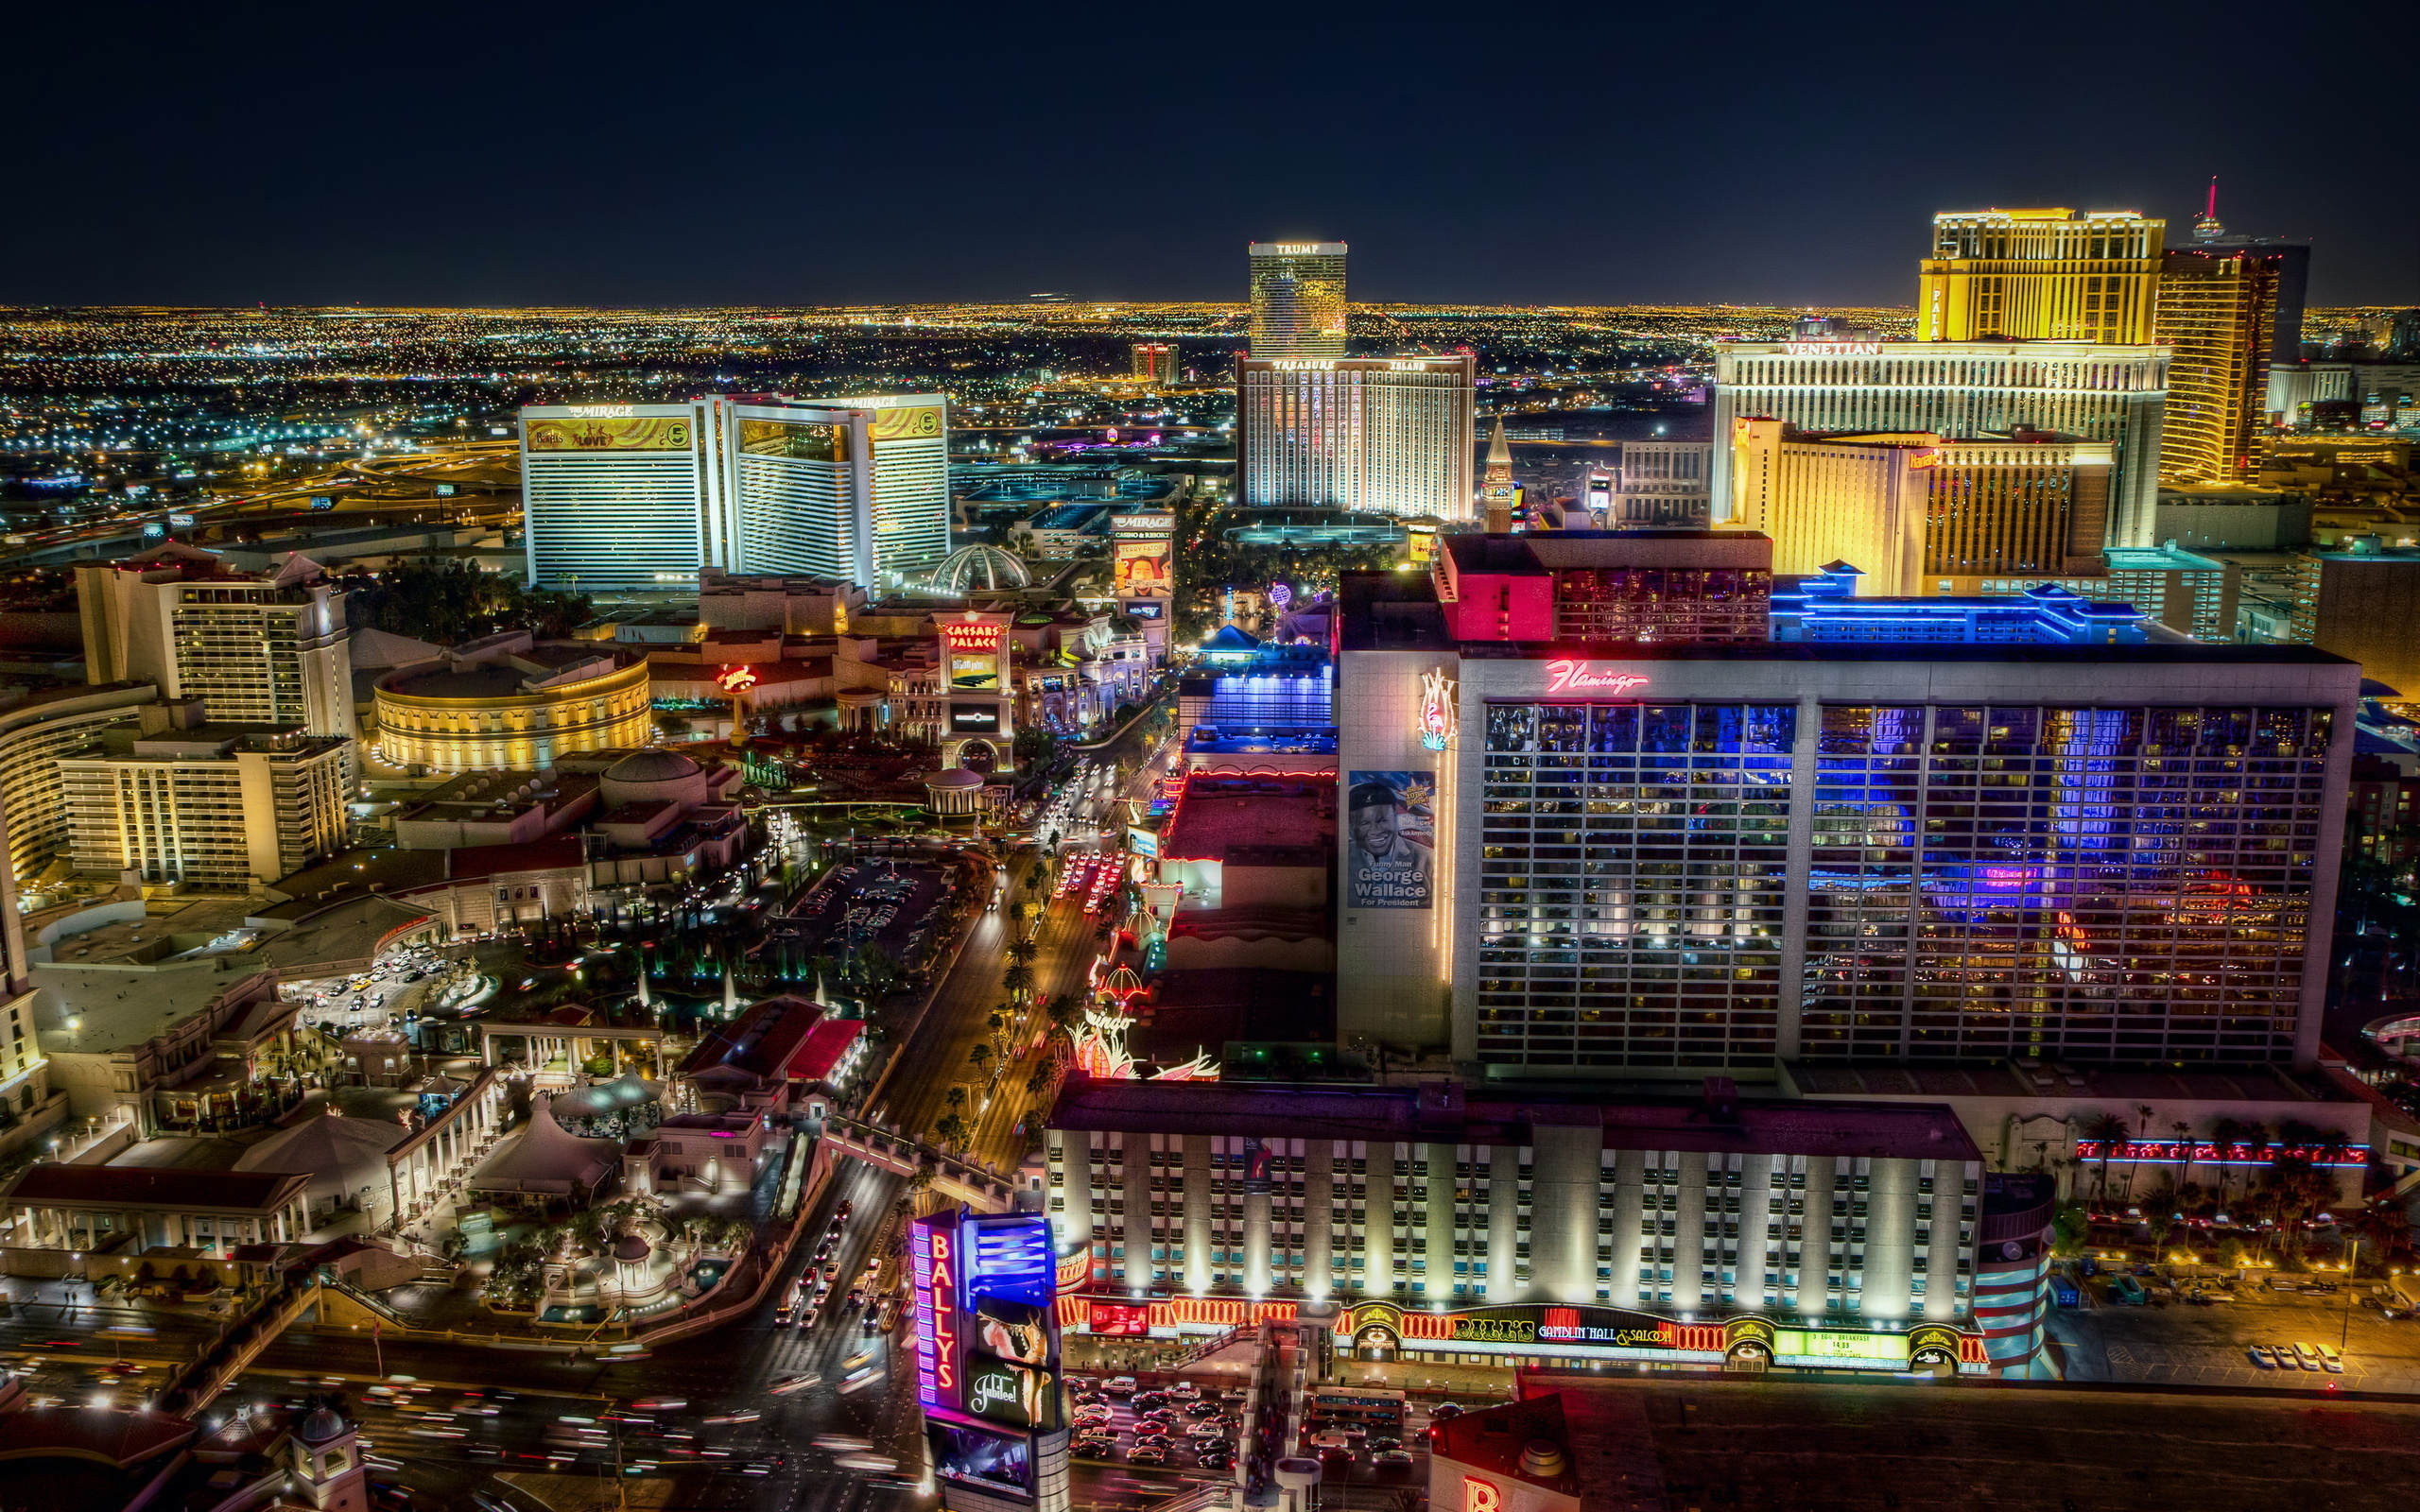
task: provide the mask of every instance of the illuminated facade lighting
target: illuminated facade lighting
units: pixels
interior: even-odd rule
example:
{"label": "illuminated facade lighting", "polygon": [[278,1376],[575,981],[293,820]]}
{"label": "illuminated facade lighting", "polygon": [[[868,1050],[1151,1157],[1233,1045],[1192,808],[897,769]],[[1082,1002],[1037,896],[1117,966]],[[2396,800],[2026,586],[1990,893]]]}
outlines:
{"label": "illuminated facade lighting", "polygon": [[1945,213],[1934,216],[1935,253],[1921,263],[1917,339],[1927,343],[1996,339],[2076,341],[2110,345],[2151,343],[2165,221],[2127,212],[2074,212],[2062,208]]}

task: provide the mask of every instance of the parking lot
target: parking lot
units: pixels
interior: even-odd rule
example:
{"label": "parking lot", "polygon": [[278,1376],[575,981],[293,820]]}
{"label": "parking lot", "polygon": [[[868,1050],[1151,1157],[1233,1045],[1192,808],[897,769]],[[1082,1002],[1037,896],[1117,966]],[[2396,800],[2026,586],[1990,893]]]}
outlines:
{"label": "parking lot", "polygon": [[1191,1382],[1136,1382],[1133,1377],[1071,1376],[1068,1383],[1075,1435],[1071,1452],[1081,1460],[1164,1469],[1197,1469],[1218,1476],[1233,1470],[1235,1437],[1240,1429],[1242,1392]]}
{"label": "parking lot", "polygon": [[[2215,1306],[2187,1306],[2155,1291],[2152,1297],[2169,1305],[2114,1306],[2104,1301],[2104,1289],[2086,1282],[2081,1306],[2052,1308],[2048,1325],[2069,1379],[2082,1382],[2380,1391],[2420,1394],[2420,1319],[2386,1319],[2349,1290],[2323,1297],[2285,1294],[2250,1284],[2232,1288],[2233,1299]],[[2342,1374],[2292,1363],[2273,1366],[2256,1365],[2249,1350],[2256,1345],[2292,1354],[2297,1344],[2335,1348],[2342,1351]]]}

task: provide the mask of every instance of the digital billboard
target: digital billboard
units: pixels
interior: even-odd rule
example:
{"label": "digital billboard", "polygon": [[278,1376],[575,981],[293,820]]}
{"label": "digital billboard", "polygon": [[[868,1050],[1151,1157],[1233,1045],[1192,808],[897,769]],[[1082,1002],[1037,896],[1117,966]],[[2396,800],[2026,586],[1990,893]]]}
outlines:
{"label": "digital billboard", "polygon": [[623,417],[605,419],[528,419],[524,421],[526,446],[529,452],[619,451],[687,451],[691,446],[692,423],[687,417]]}
{"label": "digital billboard", "polygon": [[1347,840],[1348,907],[1379,909],[1426,909],[1431,907],[1434,850],[1435,774],[1427,771],[1356,771],[1347,774],[1348,835]]}
{"label": "digital billboard", "polygon": [[1030,1440],[1022,1433],[1002,1432],[929,1416],[925,1425],[935,1477],[986,1492],[1031,1501],[1034,1493],[1034,1459]]}
{"label": "digital billboard", "polygon": [[1045,1367],[970,1349],[965,1368],[964,1407],[970,1414],[1005,1426],[1045,1432],[1058,1427],[1057,1402],[1060,1395],[1055,1373]]}
{"label": "digital billboard", "polygon": [[742,418],[739,421],[739,445],[743,454],[838,463],[847,459],[847,427],[834,423],[814,423]]}
{"label": "digital billboard", "polygon": [[1120,537],[1114,541],[1114,594],[1120,598],[1163,598],[1172,595],[1170,564],[1172,542],[1166,539]]}
{"label": "digital billboard", "polygon": [[1094,1301],[1089,1306],[1088,1329],[1096,1335],[1141,1337],[1150,1335],[1151,1307],[1147,1303],[1115,1303]]}
{"label": "digital billboard", "polygon": [[999,708],[994,704],[968,704],[953,703],[950,707],[950,729],[953,733],[996,733],[1000,729]]}
{"label": "digital billboard", "polygon": [[973,656],[953,654],[950,659],[951,677],[950,685],[953,691],[967,692],[978,691],[996,692],[1000,685],[996,655],[982,655]]}
{"label": "digital billboard", "polygon": [[881,409],[874,411],[870,427],[870,438],[876,443],[915,438],[934,438],[942,436],[942,411],[937,407],[923,407]]}
{"label": "digital billboard", "polygon": [[1047,1309],[1055,1298],[1056,1264],[1048,1220],[1038,1213],[971,1215],[963,1221],[961,1235],[966,1253],[962,1273],[966,1310],[979,1313],[978,1301],[986,1297],[1023,1303],[1034,1309]]}

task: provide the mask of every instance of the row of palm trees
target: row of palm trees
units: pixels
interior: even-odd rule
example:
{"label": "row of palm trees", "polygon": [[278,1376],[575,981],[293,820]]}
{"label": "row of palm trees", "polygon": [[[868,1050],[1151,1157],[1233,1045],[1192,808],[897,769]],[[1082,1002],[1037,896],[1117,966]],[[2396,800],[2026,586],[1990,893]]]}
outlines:
{"label": "row of palm trees", "polygon": [[[2340,1130],[2322,1128],[2290,1120],[2281,1122],[2273,1133],[2262,1123],[2223,1117],[2214,1121],[2206,1137],[2196,1139],[2187,1122],[2171,1123],[2169,1133],[2184,1147],[2184,1161],[2175,1182],[2180,1189],[2190,1185],[2202,1144],[2212,1146],[2220,1170],[2216,1193],[2223,1203],[2236,1172],[2241,1171],[2246,1194],[2251,1190],[2255,1162],[2266,1158],[2273,1173],[2283,1162],[2298,1161],[2307,1167],[2341,1163],[2352,1151],[2351,1140]],[[2162,1137],[2152,1132],[2153,1109],[2146,1106],[2135,1109],[2142,1123],[2132,1126],[2118,1113],[2104,1113],[2087,1122],[2081,1133],[2083,1139],[2097,1143],[2100,1148],[2096,1200],[2107,1202],[2111,1166],[2119,1147],[2134,1143],[2138,1126],[2145,1141]],[[2124,1191],[2132,1195],[2141,1161],[2138,1156],[2129,1160]]]}

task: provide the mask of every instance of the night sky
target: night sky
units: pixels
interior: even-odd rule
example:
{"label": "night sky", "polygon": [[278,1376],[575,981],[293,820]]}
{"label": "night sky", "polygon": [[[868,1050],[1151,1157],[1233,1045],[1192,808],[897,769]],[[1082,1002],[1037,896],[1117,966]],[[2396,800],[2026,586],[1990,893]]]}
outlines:
{"label": "night sky", "polygon": [[1346,238],[1356,298],[1411,301],[1910,303],[1933,210],[2052,204],[2164,214],[2180,240],[2213,173],[2230,231],[2314,238],[2312,302],[2420,302],[2420,198],[2411,191],[2416,7],[2250,5],[979,5],[385,4],[229,8],[147,4],[27,6],[9,24],[0,121],[11,208],[0,244],[0,303],[780,304],[1013,299],[1046,290],[1101,299],[1238,299],[1250,238]]}

